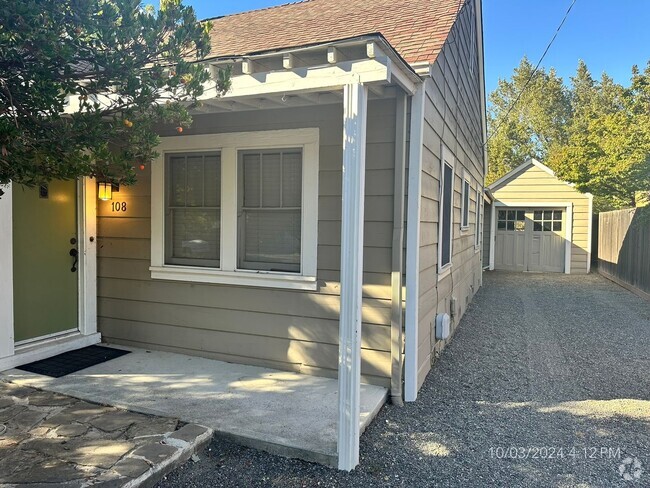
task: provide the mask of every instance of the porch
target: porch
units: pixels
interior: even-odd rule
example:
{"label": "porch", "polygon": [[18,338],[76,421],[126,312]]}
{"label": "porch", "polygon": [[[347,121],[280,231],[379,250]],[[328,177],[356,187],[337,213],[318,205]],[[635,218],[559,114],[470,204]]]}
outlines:
{"label": "porch", "polygon": [[[216,433],[248,446],[268,451],[272,453],[337,466],[338,380],[243,365],[172,353],[122,347],[132,353],[60,378],[53,378],[14,369],[0,374],[17,385],[29,386],[153,415],[178,418],[182,421],[199,424],[212,428]],[[364,430],[381,408],[386,399],[387,389],[365,384],[361,386],[360,417],[360,431]]]}

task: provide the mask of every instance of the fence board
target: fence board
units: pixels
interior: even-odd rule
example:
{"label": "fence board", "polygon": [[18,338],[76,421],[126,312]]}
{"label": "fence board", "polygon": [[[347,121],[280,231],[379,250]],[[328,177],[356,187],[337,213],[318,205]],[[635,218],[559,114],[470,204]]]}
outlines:
{"label": "fence board", "polygon": [[650,207],[645,208],[629,209],[600,213],[598,229],[598,269],[601,274],[631,288],[646,298],[650,298]]}

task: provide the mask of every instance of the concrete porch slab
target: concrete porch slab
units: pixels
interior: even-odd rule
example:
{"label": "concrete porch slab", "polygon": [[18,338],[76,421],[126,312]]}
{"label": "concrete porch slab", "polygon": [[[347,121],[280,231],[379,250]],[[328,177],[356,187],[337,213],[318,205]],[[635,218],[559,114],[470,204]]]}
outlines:
{"label": "concrete porch slab", "polygon": [[[212,428],[217,435],[223,435],[239,443],[281,455],[336,466],[338,387],[337,380],[164,352],[143,350],[118,346],[132,353],[61,378],[52,378],[13,369],[1,374],[15,384],[35,387],[144,413],[176,418]],[[387,399],[387,389],[377,386],[361,385],[361,432],[365,429]]]}

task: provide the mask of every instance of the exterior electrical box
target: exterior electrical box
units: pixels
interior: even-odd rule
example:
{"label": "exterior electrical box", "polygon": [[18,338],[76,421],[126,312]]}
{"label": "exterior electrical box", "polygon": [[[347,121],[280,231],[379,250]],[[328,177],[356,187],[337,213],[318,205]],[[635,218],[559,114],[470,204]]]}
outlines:
{"label": "exterior electrical box", "polygon": [[450,316],[446,313],[442,313],[435,316],[435,332],[436,340],[445,340],[449,338],[450,332]]}

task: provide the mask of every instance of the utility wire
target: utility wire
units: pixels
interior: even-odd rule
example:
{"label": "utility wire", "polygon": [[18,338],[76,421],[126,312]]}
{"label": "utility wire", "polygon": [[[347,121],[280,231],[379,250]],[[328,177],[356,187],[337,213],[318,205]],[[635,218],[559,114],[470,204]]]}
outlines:
{"label": "utility wire", "polygon": [[577,0],[572,0],[563,18],[535,67],[530,76],[514,101],[508,109],[505,116],[501,120],[497,126],[488,137],[485,143],[486,145],[492,137],[496,134],[505,121],[507,121],[510,114],[521,98],[521,97],[538,71],[541,64],[551,47],[563,26]]}

